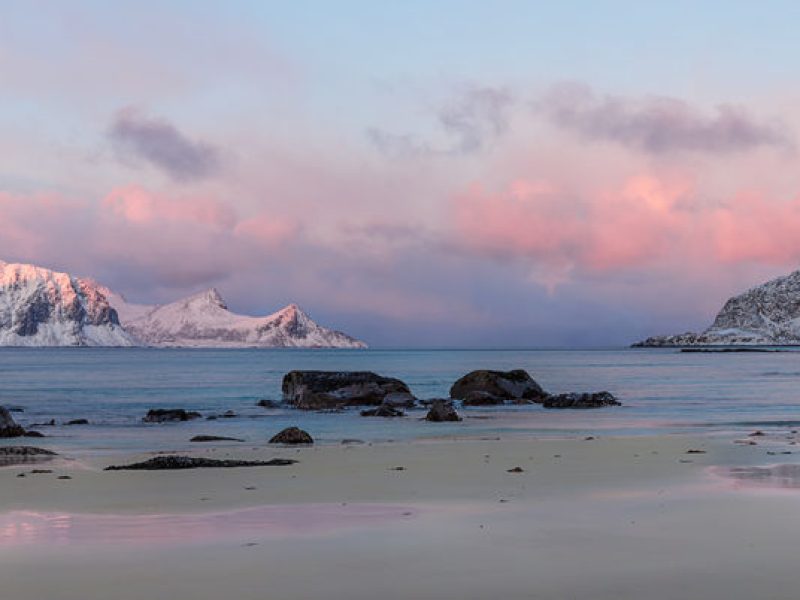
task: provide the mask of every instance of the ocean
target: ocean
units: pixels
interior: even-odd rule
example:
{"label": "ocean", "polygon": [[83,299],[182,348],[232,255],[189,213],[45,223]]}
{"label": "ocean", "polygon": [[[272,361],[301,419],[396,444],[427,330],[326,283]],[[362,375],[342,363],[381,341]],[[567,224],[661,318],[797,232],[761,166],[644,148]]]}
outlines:
{"label": "ocean", "polygon": [[[238,437],[259,445],[283,428],[294,424],[310,432],[319,444],[339,444],[343,438],[357,438],[369,442],[500,436],[557,437],[581,435],[638,435],[648,433],[731,432],[800,426],[800,352],[683,354],[673,349],[526,350],[436,350],[146,349],[102,349],[80,348],[32,349],[4,348],[0,350],[0,405],[23,410],[12,414],[25,427],[55,419],[56,426],[35,426],[56,446],[78,453],[180,450],[197,446],[187,441],[194,435],[207,434]],[[361,418],[356,409],[336,414],[281,409],[269,410],[256,406],[258,399],[280,400],[282,375],[293,369],[344,370],[369,370],[404,380],[418,398],[444,397],[457,377],[477,368],[500,369],[524,368],[549,392],[609,390],[623,402],[623,407],[592,410],[547,410],[538,405],[463,409],[463,423],[434,424],[423,421],[424,410],[411,410],[404,419]],[[150,408],[182,408],[199,411],[204,417],[234,411],[237,417],[157,425],[141,423]],[[67,420],[88,418],[90,425],[63,426]],[[45,442],[26,438],[16,443]]]}

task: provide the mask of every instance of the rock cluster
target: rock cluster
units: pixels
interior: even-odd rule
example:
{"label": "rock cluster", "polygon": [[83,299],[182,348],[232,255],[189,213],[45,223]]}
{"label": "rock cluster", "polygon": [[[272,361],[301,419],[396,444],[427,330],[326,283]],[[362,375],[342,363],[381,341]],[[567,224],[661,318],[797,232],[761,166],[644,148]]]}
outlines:
{"label": "rock cluster", "polygon": [[388,395],[395,393],[411,394],[408,386],[398,379],[385,377],[369,372],[291,371],[284,378],[282,384],[283,399],[286,403],[297,408],[309,410],[319,410],[336,409],[348,406],[380,405]]}

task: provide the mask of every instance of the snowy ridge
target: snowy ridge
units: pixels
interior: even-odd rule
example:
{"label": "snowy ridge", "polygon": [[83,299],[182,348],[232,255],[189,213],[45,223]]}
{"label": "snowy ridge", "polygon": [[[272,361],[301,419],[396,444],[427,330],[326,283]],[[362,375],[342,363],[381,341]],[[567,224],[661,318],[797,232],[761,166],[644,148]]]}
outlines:
{"label": "snowy ridge", "polygon": [[200,347],[250,347],[365,348],[366,344],[343,333],[320,326],[296,305],[292,304],[271,315],[260,317],[239,315],[230,311],[218,291],[212,288],[206,291],[172,303],[154,307],[127,304],[121,296],[114,296],[112,301],[119,312],[125,329],[146,344],[157,346]]}
{"label": "snowy ridge", "polygon": [[0,346],[133,346],[138,344],[121,326],[116,312],[109,303],[100,286],[90,280],[76,278],[67,274],[25,264],[7,263],[0,260]]}
{"label": "snowy ridge", "polygon": [[665,346],[744,345],[800,345],[800,271],[796,271],[791,274],[774,279],[729,299],[717,315],[711,326],[701,333],[688,332],[683,334],[652,337],[633,345],[654,347]]}
{"label": "snowy ridge", "polygon": [[217,290],[212,289],[169,304],[154,306],[128,303],[124,297],[90,279],[81,278],[31,265],[0,262],[0,346],[132,346],[197,347],[291,347],[314,348],[365,348],[366,344],[343,333],[326,328],[316,323],[296,305],[292,304],[271,315],[260,317],[243,316],[231,312]]}

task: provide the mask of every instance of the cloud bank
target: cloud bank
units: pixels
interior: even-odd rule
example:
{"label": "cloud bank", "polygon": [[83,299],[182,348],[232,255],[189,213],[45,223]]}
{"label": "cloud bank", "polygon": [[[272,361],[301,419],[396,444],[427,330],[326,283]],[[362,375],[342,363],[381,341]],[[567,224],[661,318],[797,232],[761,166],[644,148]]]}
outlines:
{"label": "cloud bank", "polygon": [[635,150],[656,154],[685,151],[726,154],[751,150],[761,147],[785,149],[792,147],[792,140],[784,127],[777,123],[757,119],[742,107],[721,103],[712,113],[706,113],[679,99],[654,96],[634,99],[608,95],[598,96],[587,86],[579,84],[563,84],[553,88],[540,100],[534,103],[535,109],[558,127],[575,133],[588,140],[608,141],[617,143]]}

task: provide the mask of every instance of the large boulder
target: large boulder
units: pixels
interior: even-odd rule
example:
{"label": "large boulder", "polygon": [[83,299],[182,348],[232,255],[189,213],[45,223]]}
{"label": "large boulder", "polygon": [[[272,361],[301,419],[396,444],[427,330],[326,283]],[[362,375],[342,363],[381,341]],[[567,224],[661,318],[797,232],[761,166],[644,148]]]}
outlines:
{"label": "large boulder", "polygon": [[25,432],[24,428],[20,426],[16,423],[8,410],[0,405],[0,438],[19,437],[24,436]]}
{"label": "large boulder", "polygon": [[499,404],[508,401],[516,403],[541,402],[547,394],[531,377],[525,370],[518,369],[509,371],[479,370],[473,371],[457,380],[450,389],[450,397],[474,404]]}
{"label": "large boulder", "polygon": [[461,421],[461,418],[456,411],[451,402],[442,399],[438,399],[433,401],[430,409],[426,416],[426,421],[436,422]]}
{"label": "large boulder", "polygon": [[297,408],[310,410],[333,409],[348,406],[371,405],[381,405],[388,394],[397,393],[411,394],[408,386],[400,380],[381,376],[371,372],[290,371],[283,379],[282,388],[284,401]]}
{"label": "large boulder", "polygon": [[620,406],[621,404],[612,394],[606,391],[601,392],[583,393],[569,393],[547,396],[542,403],[545,408],[562,409],[584,409],[599,408],[609,406]]}
{"label": "large boulder", "polygon": [[199,418],[202,416],[198,413],[193,411],[187,411],[183,409],[151,409],[143,419],[143,422],[150,423],[158,423],[182,421],[187,421]]}
{"label": "large boulder", "polygon": [[270,444],[287,444],[291,445],[306,444],[313,444],[313,439],[310,434],[296,427],[290,427],[283,430],[274,436],[269,441]]}

